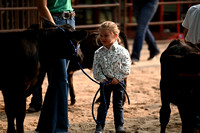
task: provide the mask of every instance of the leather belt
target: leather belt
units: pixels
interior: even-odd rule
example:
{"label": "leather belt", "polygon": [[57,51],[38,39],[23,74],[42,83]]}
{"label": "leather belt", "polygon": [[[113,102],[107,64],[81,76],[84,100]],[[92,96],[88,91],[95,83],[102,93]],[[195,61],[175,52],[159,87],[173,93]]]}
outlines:
{"label": "leather belt", "polygon": [[76,13],[75,15],[75,11],[66,11],[62,12],[56,13],[51,13],[52,15],[62,17],[62,19],[72,19],[70,18],[75,17]]}

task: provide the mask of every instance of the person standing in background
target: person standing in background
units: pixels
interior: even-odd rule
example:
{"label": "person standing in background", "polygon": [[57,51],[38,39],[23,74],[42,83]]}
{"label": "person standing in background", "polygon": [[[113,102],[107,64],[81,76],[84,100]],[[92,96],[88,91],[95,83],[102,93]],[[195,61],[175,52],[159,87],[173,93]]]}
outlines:
{"label": "person standing in background", "polygon": [[133,46],[131,57],[132,63],[137,62],[139,62],[140,58],[140,52],[141,52],[144,41],[145,40],[148,46],[149,52],[150,50],[150,55],[148,59],[149,60],[153,59],[154,57],[160,53],[160,51],[157,46],[155,39],[150,30],[148,25],[151,20],[153,17],[157,9],[158,5],[158,0],[134,0],[133,5],[133,9],[137,24],[136,34],[135,37],[134,41]]}
{"label": "person standing in background", "polygon": [[[53,59],[45,61],[45,65],[49,84],[47,90],[42,108],[37,128],[35,129],[40,133],[68,133],[68,128],[69,124],[68,117],[68,90],[67,71],[69,60],[63,59]],[[40,16],[47,19],[53,23],[57,25],[59,25],[70,24],[75,30],[75,13],[71,5],[71,0],[37,0],[36,2]]]}
{"label": "person standing in background", "polygon": [[182,24],[182,25],[185,29],[184,30],[184,40],[186,43],[189,42],[195,44],[200,43],[200,4],[196,4],[198,5],[194,5],[189,8],[187,12],[184,20]]}

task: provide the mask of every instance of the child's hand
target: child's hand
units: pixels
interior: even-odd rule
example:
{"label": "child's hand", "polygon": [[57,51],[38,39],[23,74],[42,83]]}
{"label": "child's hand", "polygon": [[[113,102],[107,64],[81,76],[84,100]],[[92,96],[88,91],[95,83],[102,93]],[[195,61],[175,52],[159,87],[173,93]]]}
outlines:
{"label": "child's hand", "polygon": [[105,79],[104,78],[103,83],[104,83],[109,80]]}
{"label": "child's hand", "polygon": [[[106,83],[104,82],[108,81],[108,79],[104,79],[103,83]],[[111,84],[111,82],[109,83],[107,83],[106,86]]]}
{"label": "child's hand", "polygon": [[119,82],[120,81],[115,78],[114,77],[111,83],[112,84],[118,84]]}

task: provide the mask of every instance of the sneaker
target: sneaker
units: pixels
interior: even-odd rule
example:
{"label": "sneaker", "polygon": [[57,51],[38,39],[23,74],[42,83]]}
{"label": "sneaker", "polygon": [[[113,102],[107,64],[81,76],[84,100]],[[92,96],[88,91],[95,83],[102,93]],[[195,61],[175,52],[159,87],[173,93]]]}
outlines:
{"label": "sneaker", "polygon": [[139,59],[135,58],[131,58],[131,60],[133,65],[137,63],[138,61],[139,63]]}
{"label": "sneaker", "polygon": [[37,112],[41,110],[41,108],[28,107],[30,108],[27,109],[27,113],[32,113]]}
{"label": "sneaker", "polygon": [[39,133],[39,131],[37,127],[35,130],[35,133]]}
{"label": "sneaker", "polygon": [[101,125],[99,124],[97,124],[95,133],[103,133],[103,129]]}
{"label": "sneaker", "polygon": [[149,58],[146,60],[151,60],[156,56],[160,54],[159,50],[158,52],[154,53],[155,54],[150,54]]}
{"label": "sneaker", "polygon": [[124,130],[123,125],[122,127],[121,125],[116,128],[116,133],[126,133],[125,128]]}

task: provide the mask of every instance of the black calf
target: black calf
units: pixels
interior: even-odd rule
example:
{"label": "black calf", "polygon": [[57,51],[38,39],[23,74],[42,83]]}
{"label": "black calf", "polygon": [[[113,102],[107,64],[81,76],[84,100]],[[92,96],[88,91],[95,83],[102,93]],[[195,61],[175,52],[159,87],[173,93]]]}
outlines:
{"label": "black calf", "polygon": [[200,112],[200,100],[199,102],[200,94],[200,84],[199,86],[200,78],[200,50],[198,46],[193,44],[186,44],[178,40],[173,40],[169,45],[166,50],[162,53],[160,61],[161,63],[161,77],[160,86],[162,106],[161,105],[160,113],[161,133],[165,133],[166,127],[169,121],[171,111],[170,108],[170,103],[177,105],[180,115],[182,122],[182,133],[194,133],[195,129],[199,131],[200,119],[199,120]]}
{"label": "black calf", "polygon": [[[69,58],[74,52],[73,46],[68,43],[70,39],[82,39],[88,34],[83,31],[78,31],[72,32],[67,29],[69,28],[64,28],[64,31],[54,26],[54,27],[47,29],[41,29],[27,30],[20,32],[0,33],[0,38],[1,42],[0,49],[0,58],[1,62],[0,69],[0,88],[2,91],[4,98],[5,105],[5,109],[8,121],[8,126],[7,133],[23,133],[24,131],[23,124],[25,116],[26,108],[26,93],[30,86],[34,85],[37,81],[37,76],[39,72],[40,64],[42,65],[43,61],[47,59],[54,58]],[[16,130],[14,124],[14,119],[16,119]]]}

